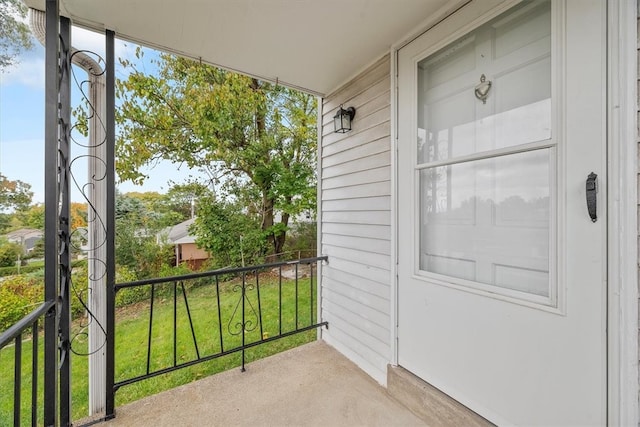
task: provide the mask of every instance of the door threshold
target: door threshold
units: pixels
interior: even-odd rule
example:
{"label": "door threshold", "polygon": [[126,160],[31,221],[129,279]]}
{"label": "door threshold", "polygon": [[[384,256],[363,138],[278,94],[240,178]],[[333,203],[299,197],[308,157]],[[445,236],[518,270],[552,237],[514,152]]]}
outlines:
{"label": "door threshold", "polygon": [[387,365],[387,391],[394,398],[429,425],[478,427],[495,426],[492,423],[449,396],[400,366]]}

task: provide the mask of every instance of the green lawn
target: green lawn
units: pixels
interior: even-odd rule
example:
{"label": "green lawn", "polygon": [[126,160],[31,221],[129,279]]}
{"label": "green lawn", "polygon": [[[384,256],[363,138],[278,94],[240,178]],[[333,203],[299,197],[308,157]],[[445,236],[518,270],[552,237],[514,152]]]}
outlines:
{"label": "green lawn", "polygon": [[[239,280],[219,284],[221,322],[218,321],[218,307],[215,282],[201,283],[186,290],[200,357],[221,352],[219,331],[222,330],[224,351],[240,346],[242,337],[240,331],[241,292],[237,290]],[[146,373],[150,303],[149,299],[117,309],[116,318],[116,382]],[[240,366],[241,360],[239,352],[123,387],[116,394],[116,406],[219,372]],[[261,275],[259,285],[262,316],[262,338],[277,336],[281,327],[283,333],[294,330],[296,322],[295,281],[282,280],[282,324],[278,316],[279,288],[277,278]],[[153,316],[150,372],[173,365],[173,333],[174,301],[172,284],[156,285]],[[0,351],[0,426],[10,425],[13,415],[13,391],[14,347],[8,347]],[[88,357],[72,355],[72,397],[73,419],[78,420],[88,415]],[[181,289],[178,285],[176,316],[177,320],[176,359],[178,364],[196,359],[196,352]],[[315,340],[316,331],[312,330],[254,347],[245,351],[248,362]],[[310,280],[306,278],[298,281],[298,327],[305,327],[316,321],[315,279],[314,289],[310,289]],[[246,322],[245,339],[247,343],[261,340],[260,321],[250,307],[258,311],[258,290],[254,276],[246,278],[248,283],[252,282],[253,289],[247,288],[245,304]],[[30,391],[31,387],[31,340],[23,342],[22,375],[22,422],[27,425],[31,415]],[[74,342],[74,349],[80,353],[86,353],[86,344],[79,335]],[[42,338],[40,338],[39,387],[42,390]],[[74,322],[74,328],[80,328],[80,323]],[[124,289],[122,293],[136,291]],[[310,306],[312,293],[314,302]]]}

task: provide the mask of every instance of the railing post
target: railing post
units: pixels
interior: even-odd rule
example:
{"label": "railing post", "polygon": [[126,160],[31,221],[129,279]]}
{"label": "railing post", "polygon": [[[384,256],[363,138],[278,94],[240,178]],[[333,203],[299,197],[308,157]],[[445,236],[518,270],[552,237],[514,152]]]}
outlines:
{"label": "railing post", "polygon": [[[58,221],[58,121],[59,47],[59,7],[58,0],[46,0],[45,71],[45,238],[45,259],[44,264],[45,276],[45,301],[58,300],[58,238],[57,233]],[[53,305],[45,317],[44,356],[44,426],[57,426],[58,415],[57,411],[58,407],[58,359],[57,355],[58,339],[58,318],[57,306]]]}
{"label": "railing post", "polygon": [[106,146],[106,230],[108,230],[106,238],[106,277],[107,315],[106,330],[107,334],[106,343],[106,379],[105,383],[106,389],[106,420],[115,417],[115,391],[114,387],[115,377],[115,61],[114,46],[116,34],[108,29],[105,34],[106,42],[105,50],[106,56]]}
{"label": "railing post", "polygon": [[36,426],[38,419],[38,349],[38,332],[39,334],[38,325],[39,323],[37,319],[33,322],[32,331],[32,385],[31,406],[32,410],[31,415],[31,420],[32,426]]}
{"label": "railing post", "polygon": [[21,423],[21,376],[22,354],[22,334],[20,334],[15,338],[14,363],[14,426],[19,427]]}
{"label": "railing post", "polygon": [[60,309],[59,330],[60,362],[59,366],[60,374],[60,424],[64,426],[71,426],[71,346],[70,327],[71,323],[70,290],[71,283],[70,220],[70,131],[71,99],[70,79],[71,67],[70,53],[71,47],[71,27],[70,20],[65,17],[60,17],[60,83],[59,154],[59,192],[60,208],[58,228],[59,248],[59,287]]}
{"label": "railing post", "polygon": [[246,272],[243,271],[242,275],[242,279],[241,298],[242,298],[241,305],[242,303],[241,310],[241,321],[242,319],[241,326],[242,346],[241,355],[242,361],[241,372],[245,372],[245,345],[246,339],[245,335],[246,331],[245,306],[246,286]]}

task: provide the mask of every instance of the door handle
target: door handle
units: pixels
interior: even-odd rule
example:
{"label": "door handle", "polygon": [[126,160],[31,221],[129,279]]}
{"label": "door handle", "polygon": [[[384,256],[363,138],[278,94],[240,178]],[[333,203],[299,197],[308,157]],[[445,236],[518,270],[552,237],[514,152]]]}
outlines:
{"label": "door handle", "polygon": [[597,174],[591,172],[588,176],[586,182],[586,201],[587,205],[588,213],[593,223],[597,221],[597,212],[596,208],[597,204]]}

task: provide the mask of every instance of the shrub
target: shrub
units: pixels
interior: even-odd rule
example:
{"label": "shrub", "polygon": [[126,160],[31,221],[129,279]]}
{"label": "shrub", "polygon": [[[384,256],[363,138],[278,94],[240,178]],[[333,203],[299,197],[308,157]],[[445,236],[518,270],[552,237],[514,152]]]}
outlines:
{"label": "shrub", "polygon": [[43,269],[42,265],[36,266],[31,266],[29,265],[18,267],[14,265],[9,267],[0,267],[0,277],[13,276],[13,275],[22,274],[32,273]]}
{"label": "shrub", "polygon": [[284,248],[285,259],[295,259],[299,257],[302,258],[306,258],[315,256],[317,247],[317,227],[315,222],[299,222],[292,226]]}
{"label": "shrub", "polygon": [[14,266],[22,253],[22,248],[20,245],[3,240],[4,241],[0,241],[0,267],[7,267]]}
{"label": "shrub", "polygon": [[44,298],[43,281],[37,278],[24,276],[16,276],[6,279],[0,283],[0,331],[4,331],[23,317],[35,309],[38,304],[42,302]]}
{"label": "shrub", "polygon": [[[116,293],[115,302],[116,307],[120,307],[144,300],[149,298],[150,293],[148,286],[142,286],[138,287],[121,289]],[[116,266],[116,283],[124,283],[137,280],[136,273],[131,269],[125,266]]]}

